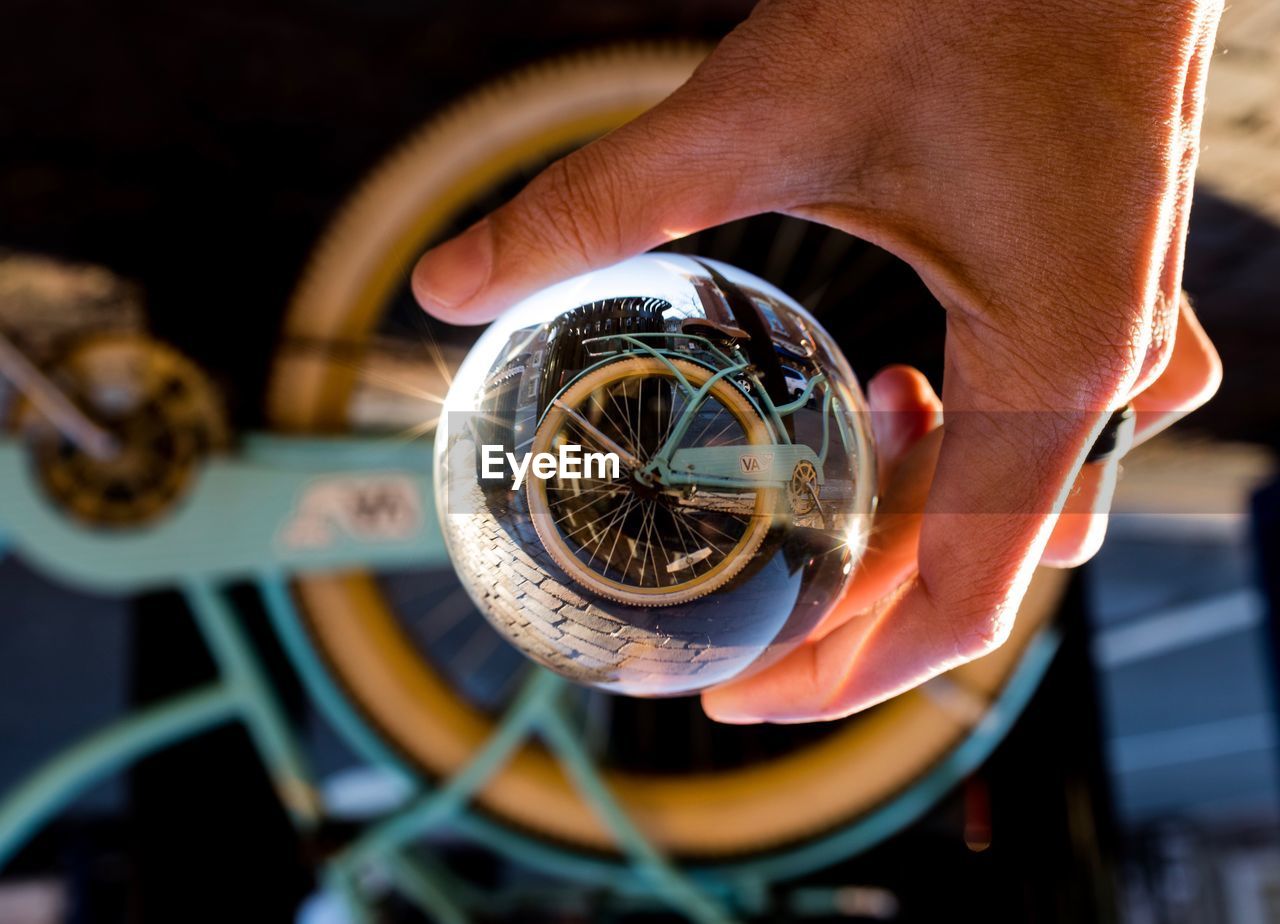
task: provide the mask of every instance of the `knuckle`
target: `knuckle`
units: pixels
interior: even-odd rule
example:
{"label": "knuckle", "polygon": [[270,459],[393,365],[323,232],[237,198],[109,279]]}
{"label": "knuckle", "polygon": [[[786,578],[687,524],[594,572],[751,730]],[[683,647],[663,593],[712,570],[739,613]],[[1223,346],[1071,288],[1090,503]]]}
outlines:
{"label": "knuckle", "polygon": [[[1057,344],[1063,367],[1074,371],[1077,389],[1084,408],[1108,406],[1114,398],[1130,388],[1141,369],[1148,350],[1149,331],[1144,328],[1141,307],[1113,312],[1080,312],[1069,320],[1062,331]],[[1140,306],[1140,298],[1121,298],[1115,303]]]}
{"label": "knuckle", "polygon": [[1149,335],[1142,346],[1142,355],[1136,380],[1132,387],[1132,393],[1139,393],[1160,378],[1169,366],[1174,354],[1179,312],[1178,304],[1162,297],[1157,303],[1154,317],[1150,325]]}
{"label": "knuckle", "polygon": [[941,623],[950,634],[954,649],[953,657],[956,664],[968,662],[995,651],[1007,641],[1012,631],[1017,611],[1016,595],[997,590],[973,589],[971,580],[966,580],[960,575],[936,576],[942,578],[930,586],[923,569],[917,579],[924,596]]}
{"label": "knuckle", "polygon": [[1140,388],[1142,383],[1152,382],[1161,376],[1168,366],[1173,355],[1174,347],[1173,331],[1171,327],[1158,324],[1156,330],[1146,351],[1139,376]]}
{"label": "knuckle", "polygon": [[1184,413],[1197,409],[1213,397],[1221,385],[1223,377],[1222,361],[1215,347],[1203,330],[1192,318],[1190,323],[1178,324],[1176,320],[1157,334],[1149,348],[1143,371],[1135,393],[1158,387],[1158,401]]}
{"label": "knuckle", "polygon": [[987,604],[970,610],[954,627],[956,656],[964,661],[969,661],[994,652],[1008,640],[1012,632],[1015,613],[1013,607],[1006,604],[993,605]]}
{"label": "knuckle", "polygon": [[965,356],[965,377],[972,390],[989,406],[1031,404],[1038,408],[1058,410],[1101,409],[1109,406],[1115,397],[1128,389],[1142,358],[1137,344],[1124,328],[1083,312],[1071,317],[1063,313],[1051,318],[995,316],[953,318],[948,330]]}

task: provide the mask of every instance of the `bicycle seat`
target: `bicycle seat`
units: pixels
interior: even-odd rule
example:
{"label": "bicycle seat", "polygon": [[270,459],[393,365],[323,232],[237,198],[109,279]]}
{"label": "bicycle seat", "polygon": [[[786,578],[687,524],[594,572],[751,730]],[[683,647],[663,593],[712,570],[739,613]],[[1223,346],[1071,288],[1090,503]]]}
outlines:
{"label": "bicycle seat", "polygon": [[681,333],[705,338],[717,342],[732,344],[742,343],[750,340],[750,334],[736,326],[704,318],[688,318],[681,322],[680,329]]}

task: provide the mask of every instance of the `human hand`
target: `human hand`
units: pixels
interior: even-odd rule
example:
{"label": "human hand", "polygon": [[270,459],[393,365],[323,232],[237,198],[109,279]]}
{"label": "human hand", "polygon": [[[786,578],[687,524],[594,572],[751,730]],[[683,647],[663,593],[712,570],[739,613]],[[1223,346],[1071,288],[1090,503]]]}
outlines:
{"label": "human hand", "polygon": [[[891,670],[903,667],[903,658],[886,659],[884,649],[929,651],[929,625],[895,622],[897,597],[911,587],[917,573],[917,556],[928,495],[944,433],[941,404],[921,372],[895,365],[882,371],[867,384],[870,419],[878,452],[879,482],[883,487],[867,549],[844,596],[811,633],[806,643],[766,669],[703,693],[704,709],[714,718],[731,723],[800,722],[831,716],[821,704],[815,711],[814,696],[858,696],[858,684],[875,684],[878,665],[884,662]],[[1138,415],[1132,445],[1146,441],[1187,413],[1190,397],[1217,373],[1215,353],[1184,297],[1175,348],[1161,377],[1131,401]],[[1067,567],[1079,564],[1101,545],[1121,460],[1118,456],[1085,465],[1053,526],[1041,557],[1041,564]]]}
{"label": "human hand", "polygon": [[[766,0],[669,99],[626,126],[551,166],[510,203],[459,237],[424,255],[414,273],[414,290],[426,309],[449,321],[480,323],[538,288],[706,227],[768,210],[803,216],[877,243],[911,264],[947,310],[948,337],[943,391],[948,417],[914,552],[915,574],[879,607],[874,629],[853,640],[843,626],[794,655],[813,659],[781,686],[727,687],[704,698],[711,715],[730,721],[830,718],[862,709],[1001,644],[1037,561],[1072,564],[1088,556],[1100,540],[1109,490],[1106,465],[1081,471],[1085,453],[1112,409],[1146,393],[1139,427],[1186,412],[1211,396],[1219,376],[1215,354],[1178,295],[1205,80],[1220,4],[1206,0],[1084,0],[1068,3],[919,0],[893,5],[822,0]],[[1175,345],[1187,352],[1178,375],[1168,372]]]}

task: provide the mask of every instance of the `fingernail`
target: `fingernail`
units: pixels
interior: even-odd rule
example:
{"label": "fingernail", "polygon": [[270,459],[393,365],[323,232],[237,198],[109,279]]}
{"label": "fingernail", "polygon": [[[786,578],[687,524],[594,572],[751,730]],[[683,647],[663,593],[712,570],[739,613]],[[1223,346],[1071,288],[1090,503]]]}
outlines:
{"label": "fingernail", "polygon": [[413,272],[413,287],[416,296],[425,309],[430,310],[436,306],[448,309],[458,308],[472,298],[488,281],[492,267],[492,236],[489,224],[486,219],[473,226],[459,236],[431,250],[420,259]]}

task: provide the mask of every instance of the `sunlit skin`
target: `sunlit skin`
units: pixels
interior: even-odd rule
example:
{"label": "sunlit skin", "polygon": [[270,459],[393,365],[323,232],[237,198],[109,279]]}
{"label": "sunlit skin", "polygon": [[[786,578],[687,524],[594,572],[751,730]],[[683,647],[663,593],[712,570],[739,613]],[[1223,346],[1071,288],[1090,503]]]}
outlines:
{"label": "sunlit skin", "polygon": [[[882,645],[901,645],[895,627],[884,624],[893,618],[892,602],[916,580],[918,546],[927,496],[944,433],[939,420],[942,404],[922,374],[910,367],[894,366],[883,371],[869,382],[868,399],[879,454],[881,484],[886,485],[868,549],[844,598],[812,632],[807,644],[763,672],[703,694],[708,714],[727,722],[799,722],[828,717],[822,694],[845,695],[864,675],[860,668],[865,659],[882,658]],[[1221,376],[1215,353],[1184,300],[1178,339],[1164,376],[1132,400],[1140,418],[1134,444],[1150,439],[1207,398]],[[1040,563],[1071,568],[1095,554],[1105,536],[1107,515],[1121,462],[1114,459],[1084,466],[1061,514],[1056,518]],[[916,643],[927,651],[927,642]]]}
{"label": "sunlit skin", "polygon": [[1207,71],[1222,4],[1208,0],[1012,0],[909,0],[894,4],[837,0],[764,0],[674,95],[637,120],[549,167],[506,207],[422,257],[414,273],[414,292],[427,310],[454,323],[481,323],[538,288],[660,244],[676,229],[692,231],[768,210],[804,217],[873,241],[912,265],[948,313],[943,398],[950,417],[941,432],[932,432],[937,400],[915,373],[891,369],[870,385],[873,405],[921,413],[890,415],[909,432],[879,434],[890,476],[885,511],[852,589],[813,641],[764,673],[704,694],[707,713],[726,722],[801,721],[839,717],[870,706],[1001,645],[1036,564],[1075,565],[1091,556],[1101,542],[1118,463],[1084,466],[1085,455],[1111,411],[1133,400],[1142,439],[1207,400],[1220,378],[1217,358],[1181,294],[1182,263]]}

